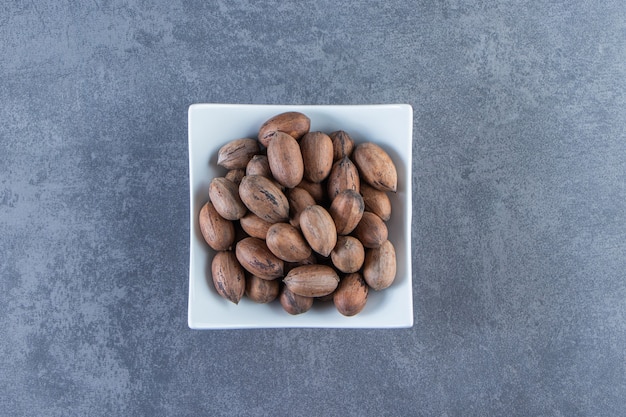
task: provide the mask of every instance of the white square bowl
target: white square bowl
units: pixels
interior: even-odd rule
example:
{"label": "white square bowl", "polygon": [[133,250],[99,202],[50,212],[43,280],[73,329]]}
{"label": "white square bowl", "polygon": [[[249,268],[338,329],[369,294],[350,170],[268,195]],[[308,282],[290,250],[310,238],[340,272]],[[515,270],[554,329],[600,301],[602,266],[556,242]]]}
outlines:
{"label": "white square bowl", "polygon": [[[296,327],[319,328],[396,328],[411,327],[413,323],[411,253],[411,224],[412,202],[411,190],[412,168],[412,133],[413,117],[412,106],[405,104],[377,105],[250,105],[228,104],[192,104],[188,112],[190,200],[190,249],[188,325],[193,329],[281,328]],[[374,142],[381,146],[393,159],[398,173],[398,191],[389,194],[392,205],[392,217],[387,223],[390,240],[395,247],[397,259],[397,273],[393,284],[387,289],[378,292],[370,290],[365,308],[357,316],[347,317],[337,312],[331,302],[315,302],[313,308],[305,313],[294,316],[284,311],[277,300],[268,304],[256,304],[245,297],[236,305],[220,297],[213,286],[210,274],[210,263],[214,253],[203,240],[198,223],[199,210],[208,199],[209,182],[215,177],[225,175],[226,170],[216,164],[219,148],[231,140],[245,137],[256,138],[260,126],[273,115],[289,111],[296,111],[306,114],[311,120],[311,131],[322,131],[326,133],[344,129],[357,143]]]}

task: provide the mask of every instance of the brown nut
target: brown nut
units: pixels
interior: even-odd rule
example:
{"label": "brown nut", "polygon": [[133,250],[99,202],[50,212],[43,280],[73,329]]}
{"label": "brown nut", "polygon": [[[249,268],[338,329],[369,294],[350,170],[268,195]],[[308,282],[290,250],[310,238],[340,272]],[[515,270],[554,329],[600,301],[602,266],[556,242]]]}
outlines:
{"label": "brown nut", "polygon": [[267,149],[267,157],[269,165],[273,178],[282,185],[288,188],[292,188],[298,185],[302,180],[304,172],[303,158],[297,141],[292,137],[287,134],[280,132],[276,132]]}
{"label": "brown nut", "polygon": [[280,294],[279,299],[281,305],[285,311],[292,315],[302,314],[308,311],[312,307],[314,299],[311,297],[300,296],[300,295],[294,293],[285,286],[284,285]]}
{"label": "brown nut", "polygon": [[262,219],[252,212],[249,212],[239,220],[241,227],[249,236],[259,238],[265,240],[268,230],[273,223],[269,223]]}
{"label": "brown nut", "polygon": [[217,212],[224,218],[228,220],[238,220],[246,214],[247,209],[241,200],[237,184],[223,177],[217,177],[212,180],[209,186],[209,197]]}
{"label": "brown nut", "polygon": [[290,224],[295,227],[299,228],[299,220],[300,214],[305,208],[316,204],[315,200],[313,198],[309,193],[309,192],[300,187],[296,187],[287,191],[287,195],[290,211]]}
{"label": "brown nut", "polygon": [[245,175],[259,175],[268,178],[272,178],[271,170],[270,169],[268,159],[266,155],[254,155],[248,163],[246,167]]}
{"label": "brown nut", "polygon": [[396,168],[390,156],[379,146],[373,143],[370,142],[357,145],[353,153],[352,157],[364,181],[378,190],[396,192],[397,190],[397,173]]}
{"label": "brown nut", "polygon": [[328,136],[331,138],[333,146],[333,160],[336,161],[341,159],[344,157],[350,157],[354,148],[354,142],[350,136],[344,131],[337,131],[333,132]]}
{"label": "brown nut", "polygon": [[266,121],[259,129],[258,138],[263,145],[267,147],[271,141],[273,133],[278,131],[286,133],[296,139],[299,139],[310,130],[310,119],[305,115],[299,112],[285,112],[275,116]]}
{"label": "brown nut", "polygon": [[354,237],[350,236],[338,236],[337,243],[331,254],[331,259],[334,266],[340,271],[344,273],[350,273],[357,272],[362,266],[364,262],[365,250],[360,241]]}
{"label": "brown nut", "polygon": [[349,316],[353,316],[362,311],[366,304],[369,291],[369,287],[363,278],[360,273],[351,273],[342,278],[338,287],[333,294],[333,301],[337,309],[342,315]]}
{"label": "brown nut", "polygon": [[280,189],[268,178],[256,175],[252,175],[243,177],[239,189],[239,193],[242,201],[249,210],[264,220],[271,223],[284,222],[288,220],[289,210],[288,202],[286,197]]}
{"label": "brown nut", "polygon": [[240,169],[245,168],[249,160],[260,151],[259,143],[253,139],[247,138],[243,138],[234,140],[221,147],[218,152],[218,165],[230,170],[233,169]]}
{"label": "brown nut", "polygon": [[284,266],[284,262],[271,253],[263,240],[252,237],[247,237],[237,243],[235,252],[237,259],[243,268],[252,274],[264,279],[274,279],[283,276]]}
{"label": "brown nut", "polygon": [[219,251],[229,249],[234,242],[235,236],[235,230],[232,222],[227,220],[220,216],[211,202],[207,202],[202,208],[199,214],[199,225],[202,236],[208,245],[213,249]]}
{"label": "brown nut", "polygon": [[339,282],[339,277],[333,268],[325,265],[305,265],[291,269],[283,280],[286,286],[294,293],[302,296],[311,297],[320,297],[331,293],[336,289]]}
{"label": "brown nut", "polygon": [[366,211],[372,212],[380,217],[384,221],[388,221],[391,216],[391,202],[386,191],[377,190],[364,182],[361,185],[361,195],[362,195]]}
{"label": "brown nut", "polygon": [[344,157],[333,164],[333,167],[329,176],[327,185],[328,191],[328,196],[331,201],[335,198],[338,193],[347,189],[351,189],[359,193],[360,191],[360,180],[357,168],[353,162],[348,157]]}
{"label": "brown nut", "polygon": [[396,256],[394,246],[387,239],[379,248],[369,249],[366,251],[365,260],[363,268],[363,276],[368,285],[373,289],[378,291],[389,287],[394,281],[396,273]]}
{"label": "brown nut", "polygon": [[329,209],[329,213],[333,219],[337,230],[337,235],[346,235],[352,232],[361,220],[365,208],[362,196],[357,192],[351,189],[340,191],[333,200]]}
{"label": "brown nut", "polygon": [[233,169],[231,170],[230,170],[226,173],[225,178],[233,182],[238,185],[240,184],[241,180],[245,174],[245,170],[243,169]]}
{"label": "brown nut", "polygon": [[236,259],[235,254],[231,251],[221,251],[216,253],[212,261],[211,267],[212,279],[214,285],[219,295],[235,304],[239,302],[244,293],[246,285],[244,270]]}
{"label": "brown nut", "polygon": [[332,168],[333,162],[333,146],[332,141],[329,136],[322,132],[309,132],[303,136],[300,142],[300,147],[304,164],[304,178],[313,183],[319,183],[328,177]]}
{"label": "brown nut", "polygon": [[300,219],[300,227],[303,235],[311,248],[322,256],[327,257],[335,246],[337,239],[337,234],[334,222],[327,210],[318,205],[314,205],[306,208],[301,212]]}
{"label": "brown nut", "polygon": [[287,223],[274,223],[268,230],[266,238],[266,243],[271,252],[279,258],[288,262],[298,262],[307,259],[311,254],[311,249],[302,235],[296,228]]}
{"label": "brown nut", "polygon": [[305,178],[297,187],[305,190],[312,196],[316,203],[321,205],[325,203],[327,199],[326,191],[325,190],[324,183],[315,183],[308,181]]}
{"label": "brown nut", "polygon": [[388,229],[382,219],[375,214],[370,212],[364,212],[360,222],[354,230],[353,235],[359,239],[365,248],[378,248],[388,237]]}
{"label": "brown nut", "polygon": [[260,278],[254,275],[252,275],[246,278],[246,282],[245,293],[248,298],[257,303],[268,303],[276,299],[280,291],[280,285],[279,280],[268,280]]}

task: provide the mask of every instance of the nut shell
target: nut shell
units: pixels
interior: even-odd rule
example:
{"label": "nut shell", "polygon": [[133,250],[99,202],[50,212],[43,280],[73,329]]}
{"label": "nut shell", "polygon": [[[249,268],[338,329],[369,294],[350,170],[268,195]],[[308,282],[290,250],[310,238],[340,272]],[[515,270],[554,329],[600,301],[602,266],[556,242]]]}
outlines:
{"label": "nut shell", "polygon": [[341,159],[344,157],[350,157],[353,151],[354,147],[354,142],[350,136],[344,131],[341,130],[333,132],[328,136],[331,138],[333,146],[333,160],[336,161]]}
{"label": "nut shell", "polygon": [[283,280],[286,286],[294,293],[302,296],[311,297],[319,297],[327,295],[331,293],[336,289],[339,282],[339,277],[333,268],[325,265],[306,265],[292,268]]}
{"label": "nut shell", "polygon": [[285,311],[292,315],[296,315],[304,313],[308,311],[312,307],[314,299],[311,297],[307,297],[299,295],[294,293],[285,286],[284,285],[280,294],[279,299],[281,305]]}
{"label": "nut shell", "polygon": [[266,155],[254,155],[247,165],[245,171],[245,175],[259,175],[264,177],[271,178],[272,177],[268,159]]}
{"label": "nut shell", "polygon": [[350,188],[358,193],[360,192],[360,180],[358,171],[356,166],[348,157],[344,157],[333,164],[333,167],[329,176],[327,186],[328,192],[328,196],[331,201],[342,191]]}
{"label": "nut shell", "polygon": [[268,230],[273,223],[269,223],[262,219],[252,212],[249,212],[239,220],[240,225],[245,232],[250,236],[262,239],[264,240],[266,238]]}
{"label": "nut shell", "polygon": [[303,179],[304,169],[303,160],[300,148],[297,141],[292,137],[287,134],[281,132],[277,132],[269,144],[267,151],[267,158],[272,175],[275,180],[282,185],[288,188],[292,188],[299,184]]}
{"label": "nut shell", "polygon": [[240,168],[238,169],[234,169],[230,170],[226,173],[225,178],[233,182],[238,185],[240,184],[241,180],[245,174],[245,170]]}
{"label": "nut shell", "polygon": [[363,276],[368,285],[373,289],[377,291],[387,288],[392,284],[395,278],[397,265],[395,249],[391,242],[387,240],[379,248],[369,249],[366,251],[365,260],[363,268]]}
{"label": "nut shell", "polygon": [[321,205],[325,203],[327,199],[326,191],[325,188],[324,183],[315,183],[308,181],[305,178],[297,187],[305,190],[312,196],[316,203]]}
{"label": "nut shell", "polygon": [[290,223],[295,227],[299,228],[299,221],[300,215],[303,210],[308,207],[316,204],[316,202],[310,194],[309,192],[304,189],[299,187],[295,187],[295,188],[288,190],[287,195],[289,205],[290,213]]}
{"label": "nut shell", "polygon": [[299,139],[310,130],[310,119],[302,113],[298,112],[285,112],[272,117],[262,124],[259,130],[258,137],[259,141],[265,146],[268,146],[272,139],[272,134],[278,131],[286,133],[296,139]]}
{"label": "nut shell", "polygon": [[199,225],[202,236],[208,245],[213,249],[219,251],[229,249],[234,242],[235,238],[235,231],[233,223],[220,216],[211,202],[207,202],[201,209],[199,215]]}
{"label": "nut shell", "polygon": [[351,236],[339,236],[335,247],[331,253],[331,259],[334,266],[340,271],[344,273],[353,273],[358,271],[363,266],[365,255],[365,249],[359,240]]}
{"label": "nut shell", "polygon": [[333,143],[329,136],[322,132],[309,132],[303,136],[300,142],[300,147],[304,164],[304,178],[313,183],[319,183],[328,177],[333,165]]}
{"label": "nut shell", "polygon": [[311,248],[322,256],[327,257],[335,246],[337,241],[337,234],[334,222],[327,210],[318,205],[314,205],[306,208],[301,212],[300,219],[300,227],[303,235]]}
{"label": "nut shell", "polygon": [[357,145],[352,155],[352,158],[358,169],[363,180],[373,187],[379,190],[397,192],[397,170],[390,156],[379,146],[373,143],[369,142]]}
{"label": "nut shell", "polygon": [[353,231],[360,221],[363,215],[365,206],[362,196],[357,192],[351,189],[347,189],[340,192],[333,200],[329,209],[329,213],[334,221],[338,235],[347,235]]}
{"label": "nut shell", "polygon": [[259,276],[259,278],[271,280],[283,276],[284,266],[284,262],[273,254],[267,247],[264,241],[260,239],[252,237],[248,237],[243,239],[236,244],[235,252],[237,259],[243,268],[253,275]]}
{"label": "nut shell", "polygon": [[390,219],[392,210],[391,206],[391,202],[386,191],[377,190],[364,182],[361,185],[361,195],[362,195],[366,211],[372,212],[380,217],[383,221],[387,221]]}
{"label": "nut shell", "polygon": [[289,209],[288,201],[286,197],[280,189],[269,179],[265,177],[256,175],[252,175],[243,177],[239,189],[239,194],[242,201],[249,210],[264,220],[270,223],[283,222],[288,221]]}
{"label": "nut shell", "polygon": [[212,279],[214,285],[219,295],[237,305],[245,291],[246,285],[244,270],[236,259],[235,254],[231,251],[221,251],[216,253],[212,261],[211,267]]}
{"label": "nut shell", "polygon": [[258,141],[248,138],[240,138],[242,139],[237,139],[230,142],[221,147],[218,152],[218,159],[217,164],[229,170],[245,168],[250,159],[256,154],[260,152],[260,149]]}
{"label": "nut shell", "polygon": [[257,303],[268,303],[274,300],[279,295],[280,289],[280,285],[279,280],[266,280],[253,275],[246,278],[246,282],[245,293],[248,298]]}
{"label": "nut shell", "polygon": [[360,222],[354,230],[353,235],[360,240],[364,247],[369,248],[378,248],[388,237],[388,229],[382,219],[375,214],[370,212],[364,212]]}
{"label": "nut shell", "polygon": [[353,316],[362,311],[366,304],[369,291],[369,287],[360,273],[353,273],[347,275],[341,279],[338,287],[333,294],[333,301],[337,309],[342,315],[349,316]]}
{"label": "nut shell", "polygon": [[241,200],[239,194],[238,185],[231,181],[223,177],[217,177],[212,180],[209,186],[209,197],[217,212],[224,218],[228,220],[237,220],[244,216],[248,210]]}
{"label": "nut shell", "polygon": [[307,259],[311,254],[311,249],[302,235],[296,228],[287,223],[274,223],[268,230],[266,238],[266,243],[271,252],[279,258],[288,262],[298,262]]}

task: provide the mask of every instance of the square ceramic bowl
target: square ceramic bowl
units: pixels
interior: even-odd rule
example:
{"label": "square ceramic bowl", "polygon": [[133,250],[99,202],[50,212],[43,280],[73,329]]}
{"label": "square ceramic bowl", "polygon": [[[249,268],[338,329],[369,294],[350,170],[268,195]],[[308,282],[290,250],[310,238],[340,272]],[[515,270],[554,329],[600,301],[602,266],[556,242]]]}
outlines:
{"label": "square ceramic bowl", "polygon": [[[249,105],[223,104],[192,104],[188,112],[190,200],[190,248],[188,326],[193,329],[284,328],[291,327],[326,328],[394,328],[411,327],[413,323],[411,254],[411,224],[412,202],[411,194],[412,162],[412,106],[404,104],[382,105]],[[218,149],[229,141],[244,137],[256,138],[259,127],[270,117],[286,111],[299,111],[311,118],[311,131],[329,132],[344,129],[357,143],[369,141],[379,144],[394,160],[398,174],[398,191],[390,194],[392,206],[392,217],[387,223],[390,240],[395,247],[397,259],[397,274],[392,286],[380,292],[370,291],[365,308],[356,316],[346,317],[338,313],[331,302],[316,302],[311,310],[300,315],[293,316],[284,311],[277,300],[269,304],[256,304],[245,297],[236,305],[220,297],[213,286],[210,269],[213,252],[204,241],[199,229],[198,214],[202,206],[208,199],[209,182],[215,177],[225,175],[226,170],[217,165]]]}

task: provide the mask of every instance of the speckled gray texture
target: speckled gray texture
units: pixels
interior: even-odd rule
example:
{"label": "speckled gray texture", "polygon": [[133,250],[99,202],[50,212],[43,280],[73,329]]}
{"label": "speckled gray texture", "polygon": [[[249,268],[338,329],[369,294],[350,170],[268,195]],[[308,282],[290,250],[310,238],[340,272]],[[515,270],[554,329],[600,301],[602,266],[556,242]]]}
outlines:
{"label": "speckled gray texture", "polygon": [[[49,1],[3,2],[0,18],[0,416],[250,416],[254,415],[403,416],[626,416],[626,6],[623,1],[386,1],[379,4],[363,1],[165,1],[147,2],[94,0],[85,2]],[[187,106],[196,102],[325,104],[408,103],[414,107],[413,248],[415,327],[401,330],[301,330],[192,331],[187,328],[188,219]]]}

